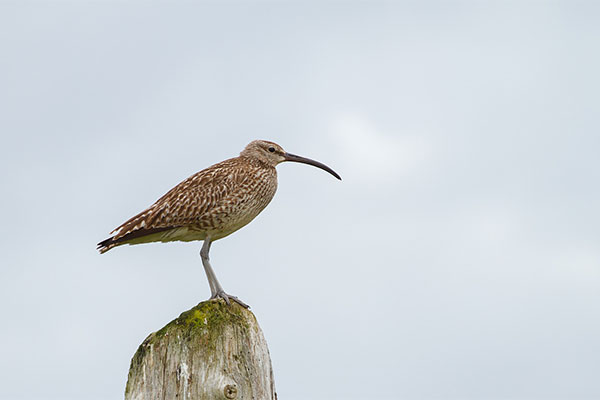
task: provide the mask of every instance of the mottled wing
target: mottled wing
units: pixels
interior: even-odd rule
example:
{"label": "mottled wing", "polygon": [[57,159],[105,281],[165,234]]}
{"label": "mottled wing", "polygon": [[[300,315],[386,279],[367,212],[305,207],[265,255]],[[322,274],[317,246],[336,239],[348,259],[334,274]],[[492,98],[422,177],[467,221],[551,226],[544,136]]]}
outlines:
{"label": "mottled wing", "polygon": [[191,176],[173,188],[148,208],[124,223],[111,232],[113,236],[99,244],[99,251],[104,252],[117,245],[126,243],[131,240],[183,227],[196,227],[200,230],[204,221],[211,210],[222,206],[224,202],[231,202],[238,198],[242,198],[245,187],[244,182],[248,174],[249,165],[240,161],[238,157],[218,163]]}

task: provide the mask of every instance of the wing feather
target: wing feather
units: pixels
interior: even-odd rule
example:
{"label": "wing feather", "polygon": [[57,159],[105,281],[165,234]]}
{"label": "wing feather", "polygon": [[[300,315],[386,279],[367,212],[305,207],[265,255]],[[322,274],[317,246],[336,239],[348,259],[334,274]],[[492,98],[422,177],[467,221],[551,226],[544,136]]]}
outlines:
{"label": "wing feather", "polygon": [[111,232],[111,237],[98,244],[99,250],[104,252],[116,246],[141,237],[187,226],[201,226],[204,219],[211,210],[221,207],[223,203],[236,198],[235,192],[240,189],[241,177],[246,175],[249,166],[241,163],[239,157],[221,162],[194,174],[175,186],[148,208],[126,221]]}

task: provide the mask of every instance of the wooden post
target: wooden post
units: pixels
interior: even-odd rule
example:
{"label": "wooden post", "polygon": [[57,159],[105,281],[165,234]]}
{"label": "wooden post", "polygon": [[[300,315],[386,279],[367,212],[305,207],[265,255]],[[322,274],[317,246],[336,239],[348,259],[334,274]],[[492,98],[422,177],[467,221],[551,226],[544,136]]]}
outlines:
{"label": "wooden post", "polygon": [[234,303],[230,306],[219,300],[202,302],[190,310],[183,313],[160,330],[149,335],[139,347],[132,359],[125,394],[125,400],[153,400],[157,399],[178,400],[225,400],[229,399],[246,400],[277,400],[270,357],[265,339],[253,313]]}

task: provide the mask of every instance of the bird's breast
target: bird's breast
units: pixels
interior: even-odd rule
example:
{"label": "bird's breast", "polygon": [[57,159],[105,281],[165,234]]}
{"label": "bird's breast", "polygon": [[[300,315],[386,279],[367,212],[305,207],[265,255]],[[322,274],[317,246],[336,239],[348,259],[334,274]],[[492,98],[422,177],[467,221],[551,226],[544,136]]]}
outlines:
{"label": "bird's breast", "polygon": [[277,175],[275,169],[271,168],[257,168],[246,172],[241,176],[236,176],[232,177],[232,182],[235,182],[230,192],[223,200],[220,205],[216,207],[208,213],[203,224],[208,236],[215,240],[225,237],[251,222],[270,202],[276,193],[277,187]]}

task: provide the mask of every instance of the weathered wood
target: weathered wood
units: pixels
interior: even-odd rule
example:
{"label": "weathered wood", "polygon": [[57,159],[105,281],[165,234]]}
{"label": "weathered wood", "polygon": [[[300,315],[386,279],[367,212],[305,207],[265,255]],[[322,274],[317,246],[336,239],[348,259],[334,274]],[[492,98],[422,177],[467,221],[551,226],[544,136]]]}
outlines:
{"label": "weathered wood", "polygon": [[125,400],[153,400],[157,399],[176,400],[225,400],[229,399],[244,400],[276,400],[273,373],[266,341],[253,313],[236,304],[227,305],[221,300],[205,301],[184,313],[160,330],[149,335],[139,347],[132,359],[125,394]]}

